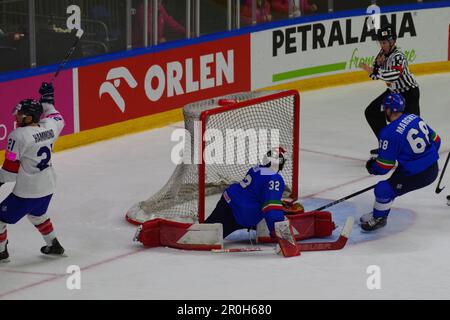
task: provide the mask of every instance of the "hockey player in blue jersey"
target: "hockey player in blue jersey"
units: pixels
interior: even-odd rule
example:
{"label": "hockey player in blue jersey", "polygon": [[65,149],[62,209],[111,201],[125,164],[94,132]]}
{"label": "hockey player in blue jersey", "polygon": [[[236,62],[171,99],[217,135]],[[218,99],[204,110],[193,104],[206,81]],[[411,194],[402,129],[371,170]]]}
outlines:
{"label": "hockey player in blue jersey", "polygon": [[284,256],[290,256],[299,255],[300,252],[295,241],[289,221],[285,220],[282,201],[282,197],[285,186],[284,180],[280,173],[285,165],[284,148],[274,148],[268,152],[262,165],[250,169],[242,181],[231,185],[226,189],[216,207],[209,217],[206,219],[205,223],[221,223],[223,227],[223,236],[224,238],[236,230],[243,229],[254,228],[261,220],[265,219],[269,230],[272,237],[277,239],[279,243]]}
{"label": "hockey player in blue jersey", "polygon": [[405,106],[405,100],[400,94],[390,93],[384,98],[382,106],[389,124],[379,133],[379,154],[377,158],[373,158],[367,161],[366,168],[370,174],[379,175],[387,174],[398,162],[398,167],[389,179],[379,182],[375,188],[375,204],[372,212],[362,216],[360,220],[362,230],[367,231],[375,230],[386,225],[391,206],[395,198],[410,192],[427,186],[434,182],[438,175],[438,152],[441,143],[439,135],[426,124],[419,116],[412,114],[404,114]]}

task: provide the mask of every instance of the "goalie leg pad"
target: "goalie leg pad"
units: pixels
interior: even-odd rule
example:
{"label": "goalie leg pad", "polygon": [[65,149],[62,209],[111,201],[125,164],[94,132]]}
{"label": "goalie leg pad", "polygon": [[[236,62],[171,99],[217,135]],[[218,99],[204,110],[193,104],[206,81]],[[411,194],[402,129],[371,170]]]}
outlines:
{"label": "goalie leg pad", "polygon": [[[312,211],[314,212],[308,212],[286,216],[292,225],[295,238],[298,241],[313,238],[329,237],[336,227],[332,219],[331,213],[326,211],[320,212]],[[263,219],[257,226],[257,243],[271,243],[276,242],[276,239],[271,238],[266,224]]]}
{"label": "goalie leg pad", "polygon": [[136,238],[147,247],[165,246],[179,249],[194,250],[202,250],[223,249],[223,232],[221,224],[200,224],[182,223],[161,219],[154,219],[143,224]]}
{"label": "goalie leg pad", "polygon": [[314,237],[321,238],[331,236],[333,231],[336,227],[335,223],[332,221],[332,217],[331,212],[327,212],[326,211],[322,212],[313,212],[315,216],[315,232]]}
{"label": "goalie leg pad", "polygon": [[300,248],[296,241],[294,236],[292,227],[288,219],[284,221],[276,222],[275,225],[275,231],[277,238],[279,248],[284,257],[291,257],[300,255]]}

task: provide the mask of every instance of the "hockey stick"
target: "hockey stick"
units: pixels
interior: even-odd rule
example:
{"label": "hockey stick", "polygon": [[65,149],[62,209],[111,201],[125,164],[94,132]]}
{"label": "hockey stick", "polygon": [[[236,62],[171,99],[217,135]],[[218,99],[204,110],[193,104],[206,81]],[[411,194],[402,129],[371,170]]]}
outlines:
{"label": "hockey stick", "polygon": [[354,197],[358,195],[366,192],[374,188],[375,188],[376,184],[371,186],[356,192],[349,195],[340,199],[334,201],[311,211],[320,211],[340,203],[344,201]]}
{"label": "hockey stick", "polygon": [[[353,217],[348,217],[345,224],[339,237],[336,241],[332,242],[303,243],[299,243],[301,251],[311,251],[334,250],[338,250],[343,248],[348,240],[348,236],[352,229],[354,222]],[[351,194],[347,196],[320,207],[311,211],[320,211],[335,205],[358,195],[368,191],[374,188],[376,184]],[[211,252],[218,253],[248,252],[261,251],[265,251],[258,247],[252,248],[241,248],[219,249],[215,249]]]}
{"label": "hockey stick", "polygon": [[349,216],[346,221],[338,239],[332,242],[326,242],[304,243],[299,243],[300,251],[314,251],[335,250],[339,250],[343,248],[346,244],[353,227],[354,222],[354,218],[351,216]]}
{"label": "hockey stick", "polygon": [[255,247],[247,248],[241,247],[243,248],[237,248],[219,249],[212,249],[211,252],[216,253],[228,253],[245,252],[250,252],[261,251],[265,251],[259,247]]}
{"label": "hockey stick", "polygon": [[67,53],[64,59],[60,65],[59,65],[57,70],[53,76],[53,77],[50,82],[51,85],[53,82],[62,70],[76,49],[77,46],[79,41],[81,38],[84,32],[82,29],[78,29],[76,35],[76,39],[74,43]]}
{"label": "hockey stick", "polygon": [[450,157],[450,151],[449,153],[446,160],[443,168],[439,179],[438,184],[435,191],[438,195],[445,187],[440,188],[440,184],[444,175],[445,171],[449,161]]}
{"label": "hockey stick", "polygon": [[[353,227],[354,222],[354,218],[351,216],[347,218],[339,237],[336,241],[326,242],[298,243],[301,252],[313,251],[338,250],[342,249],[346,244]],[[210,250],[214,253],[229,253],[244,252],[267,251],[255,246],[254,248],[238,248],[220,249],[216,249]]]}

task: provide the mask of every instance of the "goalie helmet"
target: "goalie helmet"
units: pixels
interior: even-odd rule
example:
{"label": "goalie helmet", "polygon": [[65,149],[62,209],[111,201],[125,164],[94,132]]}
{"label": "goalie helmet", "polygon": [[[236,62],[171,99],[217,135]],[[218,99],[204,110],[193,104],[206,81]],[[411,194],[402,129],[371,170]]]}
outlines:
{"label": "goalie helmet", "polygon": [[[15,107],[13,110],[13,115],[21,114],[25,117],[30,116],[32,117],[32,122],[37,124],[40,120],[41,116],[43,112],[43,108],[41,104],[37,101],[32,99],[25,99],[20,102]],[[23,121],[21,125],[26,125]]]}
{"label": "goalie helmet", "polygon": [[284,155],[286,152],[284,148],[280,147],[276,147],[268,151],[263,160],[263,166],[268,167],[269,167],[275,172],[277,172],[282,171],[286,161]]}

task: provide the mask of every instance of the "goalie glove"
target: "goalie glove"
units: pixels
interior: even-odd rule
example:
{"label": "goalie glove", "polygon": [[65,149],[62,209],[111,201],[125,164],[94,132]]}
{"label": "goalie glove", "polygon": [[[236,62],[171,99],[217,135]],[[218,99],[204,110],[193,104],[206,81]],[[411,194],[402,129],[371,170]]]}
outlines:
{"label": "goalie glove", "polygon": [[284,199],[282,200],[283,210],[285,214],[285,215],[289,215],[296,214],[304,213],[304,208],[302,204],[298,202],[294,202],[294,200],[288,199]]}

